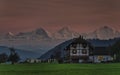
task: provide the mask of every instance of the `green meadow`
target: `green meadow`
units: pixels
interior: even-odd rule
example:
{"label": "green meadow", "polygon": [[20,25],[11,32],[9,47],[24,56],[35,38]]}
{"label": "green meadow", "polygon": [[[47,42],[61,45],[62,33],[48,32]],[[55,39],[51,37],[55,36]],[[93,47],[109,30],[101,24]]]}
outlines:
{"label": "green meadow", "polygon": [[120,75],[120,64],[118,63],[109,64],[105,63],[107,64],[17,64],[13,65],[1,64],[0,67],[0,75]]}

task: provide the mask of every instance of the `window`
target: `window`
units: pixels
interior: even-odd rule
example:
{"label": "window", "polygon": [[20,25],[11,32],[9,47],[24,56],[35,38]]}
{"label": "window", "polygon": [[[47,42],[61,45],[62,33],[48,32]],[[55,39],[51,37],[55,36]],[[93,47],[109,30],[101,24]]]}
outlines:
{"label": "window", "polygon": [[86,48],[87,46],[87,44],[85,42],[83,45],[83,48]]}
{"label": "window", "polygon": [[72,52],[73,54],[77,54],[77,50],[75,49],[73,49]]}
{"label": "window", "polygon": [[82,54],[87,54],[87,50],[85,49],[83,49],[82,52]]}

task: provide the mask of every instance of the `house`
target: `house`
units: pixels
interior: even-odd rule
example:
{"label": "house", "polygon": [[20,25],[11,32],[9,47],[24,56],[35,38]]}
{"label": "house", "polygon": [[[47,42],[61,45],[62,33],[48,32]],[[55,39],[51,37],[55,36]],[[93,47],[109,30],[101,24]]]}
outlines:
{"label": "house", "polygon": [[81,35],[79,38],[75,38],[73,42],[66,47],[64,51],[65,55],[64,54],[65,58],[64,56],[65,60],[63,61],[68,62],[76,63],[85,62],[89,62],[89,56],[93,54],[93,48],[89,42],[88,42],[84,39],[83,38]]}
{"label": "house", "polygon": [[64,59],[63,57],[64,62],[73,63],[86,63],[91,62],[95,63],[106,62],[112,61],[113,59],[111,55],[111,50],[110,50],[105,47],[95,47],[91,45],[92,44],[87,41],[81,36],[79,38],[75,38],[74,41],[67,46],[66,47],[64,50]]}

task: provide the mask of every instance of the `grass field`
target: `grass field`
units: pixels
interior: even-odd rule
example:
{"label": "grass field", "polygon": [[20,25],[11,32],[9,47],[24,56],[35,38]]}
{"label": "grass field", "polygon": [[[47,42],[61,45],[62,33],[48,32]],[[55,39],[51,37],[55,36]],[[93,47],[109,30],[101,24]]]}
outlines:
{"label": "grass field", "polygon": [[118,63],[114,64],[116,63],[112,64],[23,64],[9,65],[5,65],[1,64],[0,67],[0,75],[120,75],[120,64]]}

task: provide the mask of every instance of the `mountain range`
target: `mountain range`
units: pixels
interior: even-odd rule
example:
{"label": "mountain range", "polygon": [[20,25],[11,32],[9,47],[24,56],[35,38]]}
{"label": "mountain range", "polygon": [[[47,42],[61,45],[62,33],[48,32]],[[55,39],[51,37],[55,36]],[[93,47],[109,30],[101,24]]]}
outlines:
{"label": "mountain range", "polygon": [[68,27],[64,27],[59,30],[57,30],[57,31],[53,33],[49,32],[46,30],[42,28],[35,29],[35,30],[27,32],[21,32],[17,34],[13,34],[12,32],[8,32],[7,34],[0,36],[0,39],[37,39],[41,40],[48,39],[70,39],[80,36],[78,35],[82,35],[87,39],[97,39],[106,40],[120,37],[120,32],[117,30],[107,26],[103,26],[103,27],[97,29],[92,32],[86,33],[82,33],[76,32],[72,30]]}
{"label": "mountain range", "polygon": [[107,40],[116,38],[120,37],[120,32],[114,29],[107,26],[103,26],[105,27],[102,27],[98,29],[97,29],[94,31],[85,35],[84,36],[88,39],[96,39]]}

